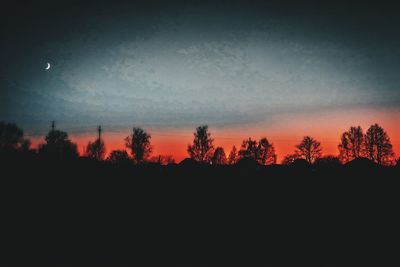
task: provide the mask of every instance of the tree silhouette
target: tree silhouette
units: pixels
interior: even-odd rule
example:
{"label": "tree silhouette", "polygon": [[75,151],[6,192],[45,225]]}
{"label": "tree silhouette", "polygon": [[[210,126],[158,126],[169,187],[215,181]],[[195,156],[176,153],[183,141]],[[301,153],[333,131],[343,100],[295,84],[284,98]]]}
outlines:
{"label": "tree silhouette", "polygon": [[350,129],[342,134],[340,144],[338,145],[339,153],[339,158],[342,162],[346,163],[354,159],[355,159],[359,158],[363,156],[364,136],[362,129],[359,125],[358,127],[350,127]]}
{"label": "tree silhouette", "polygon": [[98,160],[98,161],[103,160],[106,152],[104,143],[102,139],[101,138],[102,129],[101,126],[98,126],[98,138],[93,142],[89,142],[86,148],[86,155],[90,158],[92,158]]}
{"label": "tree silhouette", "polygon": [[374,124],[368,129],[365,135],[365,139],[364,144],[365,142],[366,157],[380,165],[387,165],[392,163],[394,155],[391,142],[389,137],[382,127],[377,124]]}
{"label": "tree silhouette", "polygon": [[239,152],[239,156],[241,159],[245,158],[249,158],[255,160],[260,164],[265,165],[275,164],[277,158],[273,144],[269,142],[267,138],[264,137],[258,142],[249,138],[243,141]]}
{"label": "tree silhouette", "polygon": [[232,165],[236,163],[238,159],[238,155],[237,150],[235,146],[233,146],[228,157],[228,164]]}
{"label": "tree silhouette", "polygon": [[256,160],[257,160],[258,156],[258,145],[256,140],[251,140],[253,139],[249,138],[245,140],[243,140],[241,147],[238,154],[240,159],[246,158],[250,158]]}
{"label": "tree silhouette", "polygon": [[115,164],[126,163],[131,162],[131,159],[128,154],[126,150],[113,150],[109,155],[107,159],[107,161],[108,161]]}
{"label": "tree silhouette", "polygon": [[225,165],[227,164],[227,160],[225,152],[223,148],[221,147],[217,147],[215,150],[214,154],[212,158],[212,164],[215,165]]}
{"label": "tree silhouette", "polygon": [[273,144],[269,142],[267,138],[263,137],[265,138],[261,138],[258,144],[258,154],[257,152],[258,157],[257,160],[260,164],[265,165],[276,164],[277,156],[275,153],[275,150]]}
{"label": "tree silhouette", "polygon": [[140,128],[134,127],[133,130],[132,134],[126,137],[125,140],[125,146],[131,150],[131,154],[133,159],[136,163],[143,163],[148,158],[152,151],[152,147],[150,142],[151,136],[151,135],[147,133],[147,132]]}
{"label": "tree silhouette", "polygon": [[61,131],[55,129],[55,123],[53,120],[52,124],[51,129],[45,138],[46,144],[39,144],[39,152],[40,154],[50,158],[62,160],[60,159],[70,159],[77,158],[79,154],[78,155],[77,145],[73,143],[68,139],[68,133]]}
{"label": "tree silhouette", "polygon": [[190,157],[191,158],[195,160],[200,162],[209,163],[213,155],[214,150],[213,143],[214,140],[211,137],[211,133],[208,132],[208,127],[207,125],[203,125],[196,128],[196,132],[194,134],[194,138],[193,143],[192,145],[188,145],[187,151]]}
{"label": "tree silhouette", "polygon": [[[295,154],[287,154],[281,162],[286,165],[306,165],[313,164],[320,169],[324,167],[337,167],[342,163],[352,162],[352,166],[360,166],[369,162],[371,166],[386,165],[390,166],[399,165],[400,158],[395,158],[392,145],[389,136],[381,126],[374,124],[368,130],[364,136],[361,126],[352,126],[341,135],[341,140],[338,146],[340,153],[338,157],[332,156],[322,156],[322,148],[320,142],[309,136],[305,136],[300,144],[296,145]],[[257,166],[275,164],[277,158],[273,144],[265,137],[257,141],[250,138],[243,140],[239,152],[234,145],[227,158],[223,147],[217,147],[214,151],[213,140],[206,124],[195,129],[193,144],[189,144],[187,150],[191,158],[182,162],[190,160],[191,164],[198,162],[212,163],[214,165],[237,164],[242,161],[242,166],[253,164]],[[0,122],[0,155],[14,158],[31,159],[35,158],[36,150],[30,148],[31,142],[23,137],[23,130],[13,123]],[[127,162],[142,163],[148,159],[152,151],[152,147],[150,142],[151,136],[141,128],[133,128],[132,134],[125,138],[125,146],[130,149],[131,157],[126,150],[113,150],[106,160],[113,163]],[[45,137],[45,143],[40,144],[37,151],[40,156],[44,156],[50,159],[67,160],[79,157],[77,145],[71,142],[66,131],[55,130],[55,122],[53,121],[49,132]],[[86,156],[99,160],[103,160],[105,156],[105,147],[101,134],[103,129],[99,125],[97,139],[93,142],[89,142],[86,151]],[[175,162],[174,158],[170,155],[159,155],[149,160],[164,166]]]}
{"label": "tree silhouette", "polygon": [[286,165],[290,165],[294,163],[295,161],[299,159],[299,155],[295,153],[294,154],[290,154],[286,155],[282,161],[282,164]]}
{"label": "tree silhouette", "polygon": [[7,151],[16,150],[20,148],[24,141],[23,135],[23,130],[19,128],[16,124],[12,123],[10,123],[0,122],[0,150],[3,151]]}
{"label": "tree silhouette", "polygon": [[309,136],[305,136],[300,144],[296,146],[297,150],[294,152],[297,154],[299,158],[303,158],[304,159],[309,163],[313,163],[316,159],[320,158],[322,154],[321,152],[322,150],[320,142]]}

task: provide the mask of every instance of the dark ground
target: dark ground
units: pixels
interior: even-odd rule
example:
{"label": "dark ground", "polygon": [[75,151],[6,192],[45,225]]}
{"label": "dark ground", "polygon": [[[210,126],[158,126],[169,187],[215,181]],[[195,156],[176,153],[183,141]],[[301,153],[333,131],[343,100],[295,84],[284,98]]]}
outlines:
{"label": "dark ground", "polygon": [[139,266],[163,266],[173,264],[204,263],[200,266],[290,266],[303,264],[318,266],[390,266],[395,262],[398,267],[399,235],[399,169],[354,164],[350,166],[323,167],[297,166],[276,166],[264,168],[253,166],[208,167],[198,165],[148,166],[117,166],[81,160],[61,163],[39,160],[5,160],[1,164],[1,242],[3,246],[0,261],[9,266],[39,263],[43,266],[67,266],[84,265],[113,266],[125,263],[134,263]]}

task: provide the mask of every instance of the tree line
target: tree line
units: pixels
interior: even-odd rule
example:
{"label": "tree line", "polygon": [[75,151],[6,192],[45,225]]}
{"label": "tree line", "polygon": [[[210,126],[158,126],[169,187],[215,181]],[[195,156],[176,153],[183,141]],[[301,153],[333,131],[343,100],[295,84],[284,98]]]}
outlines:
{"label": "tree line", "polygon": [[[390,139],[385,130],[379,124],[372,124],[365,133],[360,126],[352,126],[341,135],[338,147],[338,156],[322,156],[322,149],[321,142],[310,136],[305,136],[295,148],[294,153],[286,155],[281,164],[289,165],[299,161],[304,161],[310,164],[321,162],[328,162],[340,164],[344,164],[359,158],[366,158],[380,165],[394,165],[400,161],[395,156]],[[272,165],[277,163],[277,155],[273,144],[265,136],[257,140],[250,138],[243,140],[239,150],[234,145],[227,156],[223,147],[214,147],[214,141],[207,125],[203,125],[196,128],[194,135],[193,142],[187,146],[187,153],[192,160],[205,164],[220,165],[233,165],[242,160],[251,160],[261,165]],[[44,139],[44,143],[39,144],[38,149],[32,149],[30,140],[24,137],[23,130],[13,123],[0,122],[0,150],[2,154],[18,152],[24,154],[34,154],[51,159],[64,160],[74,159],[79,157],[77,145],[69,139],[67,132],[56,129],[54,120],[50,129]],[[132,131],[124,140],[125,150],[112,150],[106,158],[106,149],[102,134],[102,127],[98,126],[96,139],[88,143],[85,150],[84,156],[97,161],[108,161],[112,163],[127,163],[142,164],[148,162],[158,163],[164,165],[175,163],[174,158],[170,155],[151,156],[153,149],[151,142],[151,135],[143,129],[138,127],[133,127]]]}

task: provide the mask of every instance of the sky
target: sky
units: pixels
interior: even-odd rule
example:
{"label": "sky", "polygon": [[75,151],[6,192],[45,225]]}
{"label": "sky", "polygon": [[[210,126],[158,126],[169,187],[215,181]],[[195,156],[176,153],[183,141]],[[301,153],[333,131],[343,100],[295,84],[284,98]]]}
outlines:
{"label": "sky", "polygon": [[[266,137],[274,143],[280,161],[285,154],[291,153],[304,135],[310,135],[321,141],[324,154],[337,154],[337,147],[341,133],[354,125],[361,125],[365,131],[375,121],[383,126],[391,138],[396,152],[400,153],[400,74],[400,21],[394,5],[380,1],[372,2],[308,1],[150,1],[38,1],[28,4],[14,1],[1,10],[1,15],[0,120],[18,123],[35,144],[42,142],[52,120],[56,121],[57,128],[67,131],[82,151],[87,142],[96,138],[96,125],[103,125],[104,138],[108,151],[124,146],[123,140],[134,126],[142,127],[151,134],[155,154],[173,154],[178,161],[187,157],[186,148],[193,138],[194,128],[207,123],[215,140],[215,145],[223,146],[228,153],[233,144],[239,147],[243,139]],[[47,62],[51,64],[50,70],[45,69]]]}

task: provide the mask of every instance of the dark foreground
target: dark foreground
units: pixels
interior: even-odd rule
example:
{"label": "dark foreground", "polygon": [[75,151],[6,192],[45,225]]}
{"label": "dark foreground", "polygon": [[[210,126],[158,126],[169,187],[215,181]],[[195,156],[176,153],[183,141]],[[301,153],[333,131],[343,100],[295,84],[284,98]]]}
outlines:
{"label": "dark foreground", "polygon": [[381,266],[398,265],[399,237],[399,169],[360,165],[328,167],[292,166],[277,166],[265,168],[253,166],[214,167],[197,165],[183,166],[162,166],[152,165],[142,166],[112,165],[80,160],[60,163],[40,160],[3,160],[1,164],[1,262],[10,266],[27,263],[39,263],[43,266],[73,266],[78,265],[117,266],[123,263],[131,263],[141,266],[160,266],[191,263],[202,264],[206,266],[263,266],[289,266],[304,264],[318,266],[354,266],[377,265]]}

